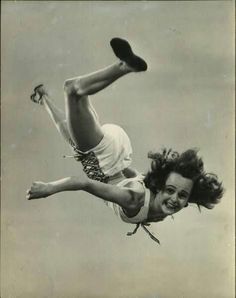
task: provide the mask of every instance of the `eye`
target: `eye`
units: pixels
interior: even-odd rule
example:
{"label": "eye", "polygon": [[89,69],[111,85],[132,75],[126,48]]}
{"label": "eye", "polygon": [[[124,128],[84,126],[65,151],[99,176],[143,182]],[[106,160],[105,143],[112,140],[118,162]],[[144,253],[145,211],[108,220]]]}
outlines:
{"label": "eye", "polygon": [[172,194],[175,192],[174,189],[170,188],[166,188],[165,191],[166,193],[171,195]]}
{"label": "eye", "polygon": [[184,193],[180,193],[179,196],[180,199],[184,200],[188,198],[188,194]]}

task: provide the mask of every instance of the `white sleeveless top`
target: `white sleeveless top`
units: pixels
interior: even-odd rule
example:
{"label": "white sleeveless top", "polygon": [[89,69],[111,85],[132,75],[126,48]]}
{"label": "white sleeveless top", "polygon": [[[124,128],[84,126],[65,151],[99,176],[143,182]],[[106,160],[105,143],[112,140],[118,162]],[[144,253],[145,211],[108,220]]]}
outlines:
{"label": "white sleeveless top", "polygon": [[144,204],[141,208],[137,215],[136,215],[132,217],[128,217],[124,212],[122,208],[122,207],[115,203],[109,202],[104,201],[108,206],[112,208],[116,215],[121,218],[121,220],[127,223],[132,223],[136,224],[137,223],[141,223],[146,221],[148,217],[149,208],[150,200],[150,190],[145,187],[143,180],[144,177],[142,175],[138,175],[137,177],[125,179],[118,183],[117,186],[123,187],[127,185],[129,182],[134,181],[141,183],[145,192],[145,197]]}

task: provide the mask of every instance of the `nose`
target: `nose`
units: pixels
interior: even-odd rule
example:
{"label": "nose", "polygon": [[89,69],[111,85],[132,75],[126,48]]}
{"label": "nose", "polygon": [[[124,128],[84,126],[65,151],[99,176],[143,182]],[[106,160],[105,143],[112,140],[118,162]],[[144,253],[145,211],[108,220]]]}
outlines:
{"label": "nose", "polygon": [[172,193],[171,200],[173,203],[177,203],[178,201],[178,197],[177,193],[174,193],[173,195]]}

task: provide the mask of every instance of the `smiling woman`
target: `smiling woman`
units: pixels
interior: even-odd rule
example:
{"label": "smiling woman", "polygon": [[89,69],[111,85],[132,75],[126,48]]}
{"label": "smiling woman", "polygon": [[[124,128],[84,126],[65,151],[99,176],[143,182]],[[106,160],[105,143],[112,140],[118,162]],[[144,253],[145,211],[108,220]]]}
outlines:
{"label": "smiling woman", "polygon": [[74,177],[68,177],[60,180],[47,183],[35,181],[27,193],[28,200],[43,198],[64,191],[74,191],[83,190],[105,201],[123,221],[140,225],[147,231],[145,226],[152,222],[160,221],[186,207],[189,202],[208,208],[213,208],[214,204],[218,203],[223,193],[223,189],[216,176],[208,176],[203,169],[203,162],[197,155],[196,150],[188,150],[180,155],[175,152],[165,150],[161,153],[149,153],[148,157],[152,159],[151,170],[145,177],[130,167],[131,163],[132,147],[128,136],[122,128],[112,124],[100,125],[96,112],[93,107],[88,96],[94,94],[108,86],[121,77],[134,72],[147,71],[147,64],[143,59],[135,55],[127,41],[119,38],[113,38],[110,43],[114,53],[120,60],[113,64],[94,73],[66,80],[64,87],[66,107],[66,116],[53,104],[46,90],[42,84],[36,87],[31,97],[32,102],[41,104],[49,114],[59,132],[72,147],[75,152],[74,158],[82,163],[85,174]]}
{"label": "smiling woman", "polygon": [[159,192],[157,201],[164,214],[170,215],[177,212],[188,205],[187,204],[193,185],[193,181],[191,179],[185,178],[179,174],[172,171],[166,181],[165,186],[163,191]]}
{"label": "smiling woman", "polygon": [[154,194],[158,194],[161,198],[162,196],[178,195],[177,199],[178,199],[182,202],[186,201],[185,204],[190,203],[194,203],[198,205],[198,207],[203,206],[211,210],[220,200],[223,194],[223,190],[222,183],[218,181],[217,175],[206,173],[204,167],[202,159],[198,157],[197,150],[190,149],[180,154],[171,150],[167,151],[165,148],[161,153],[149,153],[148,155],[152,160],[151,169],[144,179],[145,184]]}

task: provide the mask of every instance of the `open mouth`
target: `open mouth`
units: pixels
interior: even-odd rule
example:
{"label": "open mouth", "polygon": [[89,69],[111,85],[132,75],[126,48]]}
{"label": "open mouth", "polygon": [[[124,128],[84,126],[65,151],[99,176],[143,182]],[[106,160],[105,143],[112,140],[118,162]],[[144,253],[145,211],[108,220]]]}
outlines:
{"label": "open mouth", "polygon": [[166,205],[166,207],[170,209],[175,210],[177,209],[177,206],[169,201],[167,201],[165,205]]}

